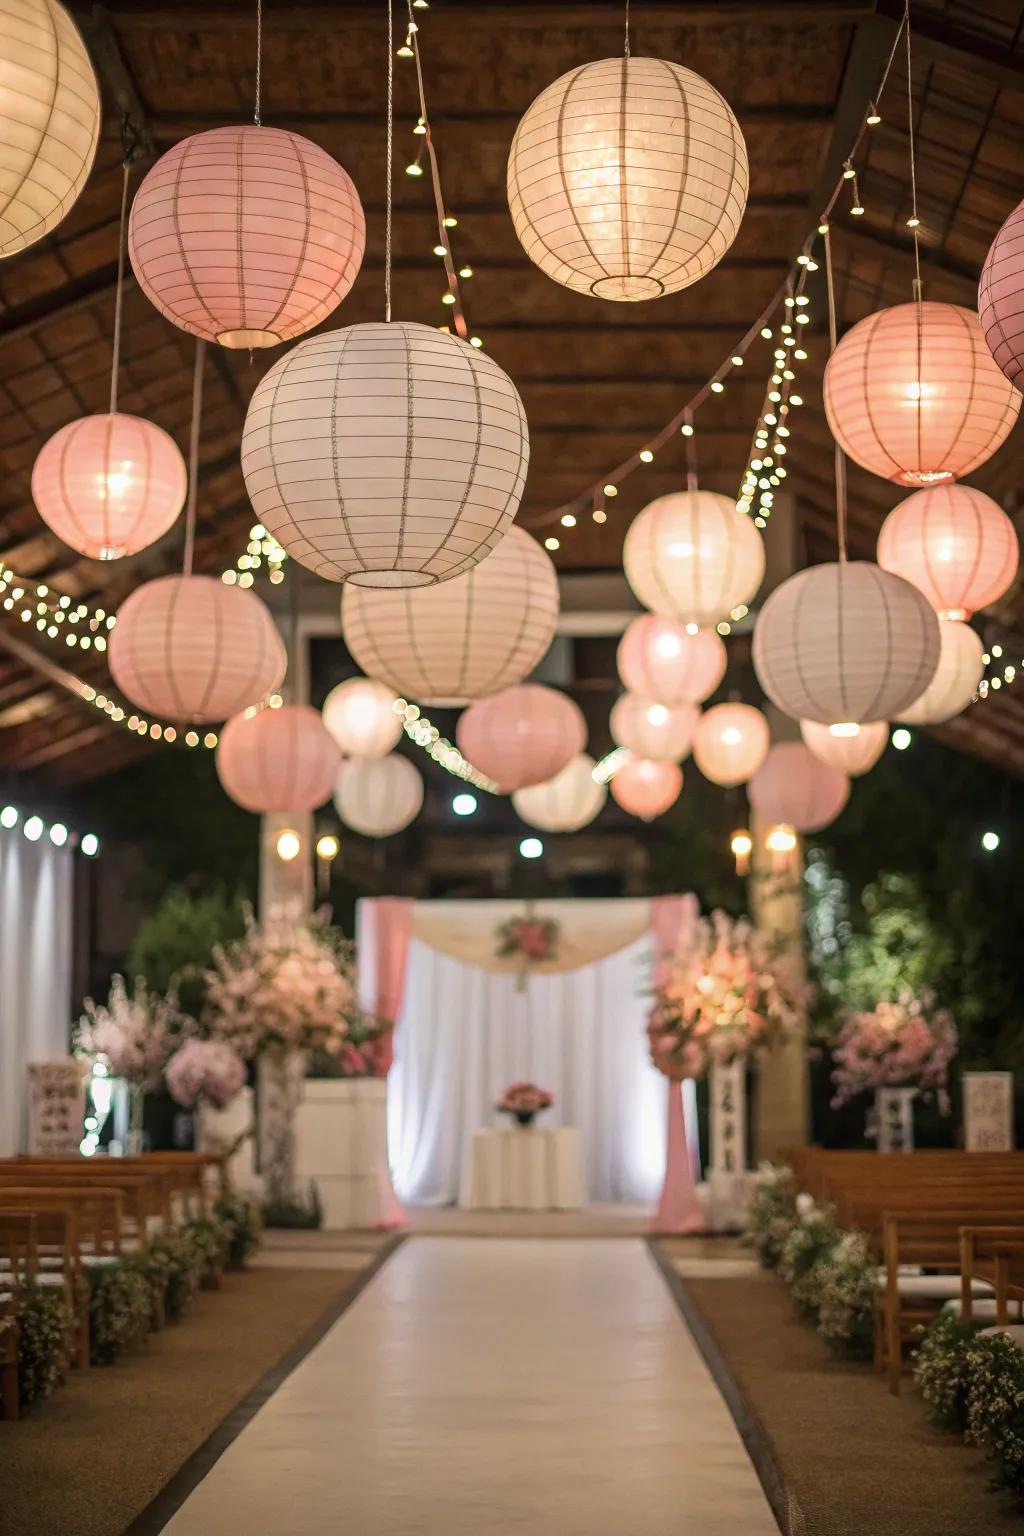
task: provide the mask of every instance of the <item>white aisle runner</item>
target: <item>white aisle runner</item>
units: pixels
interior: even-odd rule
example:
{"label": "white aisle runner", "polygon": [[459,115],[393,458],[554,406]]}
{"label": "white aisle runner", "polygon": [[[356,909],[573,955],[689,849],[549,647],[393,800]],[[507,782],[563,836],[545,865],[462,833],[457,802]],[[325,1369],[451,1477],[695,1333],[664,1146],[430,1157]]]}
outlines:
{"label": "white aisle runner", "polygon": [[401,1247],[344,1315],[245,1428],[164,1529],[174,1536],[477,1536],[778,1536],[778,1529],[728,1411],[640,1239],[509,1239],[413,1238]]}

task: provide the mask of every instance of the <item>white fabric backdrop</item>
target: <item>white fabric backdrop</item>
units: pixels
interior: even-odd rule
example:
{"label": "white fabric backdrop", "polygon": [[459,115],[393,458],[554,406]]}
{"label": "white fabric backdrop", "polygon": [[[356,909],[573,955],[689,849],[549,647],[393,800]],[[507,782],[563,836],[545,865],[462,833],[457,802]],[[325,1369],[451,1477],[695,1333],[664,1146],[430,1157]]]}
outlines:
{"label": "white fabric backdrop", "polygon": [[456,1201],[466,1181],[473,1131],[505,1123],[492,1103],[513,1080],[529,1079],[553,1092],[557,1102],[542,1118],[542,1124],[575,1126],[579,1130],[585,1189],[591,1202],[649,1203],[656,1199],[664,1174],[667,1105],[664,1080],[649,1063],[645,1030],[653,949],[647,935],[607,958],[574,971],[529,977],[525,990],[518,990],[515,977],[462,964],[413,939],[410,944],[404,1001],[395,1036],[395,1062],[388,1080],[389,1150],[397,1195],[409,1204],[440,1205]]}
{"label": "white fabric backdrop", "polygon": [[69,1054],[72,898],[72,853],[67,847],[58,850],[47,838],[32,844],[18,828],[0,831],[0,1157],[25,1149],[27,1129],[27,1063],[61,1058]]}

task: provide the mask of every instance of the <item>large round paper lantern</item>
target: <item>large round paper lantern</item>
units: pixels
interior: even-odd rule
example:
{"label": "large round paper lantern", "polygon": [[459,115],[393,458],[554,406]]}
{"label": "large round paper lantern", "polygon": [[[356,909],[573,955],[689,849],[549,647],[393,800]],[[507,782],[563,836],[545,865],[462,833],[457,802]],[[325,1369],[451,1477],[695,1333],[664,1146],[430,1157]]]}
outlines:
{"label": "large round paper lantern", "polygon": [[676,63],[648,57],[619,57],[593,62],[565,73],[536,97],[517,127],[508,161],[507,188],[513,223],[526,254],[551,278],[578,292],[621,301],[651,299],[692,285],[716,265],[733,242],[744,213],[748,188],[748,163],[742,132],[728,104],[705,79]]}
{"label": "large round paper lantern", "polygon": [[770,729],[764,714],[754,706],[730,702],[714,706],[702,715],[695,731],[692,750],[697,767],[710,781],[725,787],[730,787],[749,780],[762,764],[770,745]]}
{"label": "large round paper lantern", "polygon": [[388,684],[396,694],[435,707],[457,707],[517,683],[535,667],[549,648],[559,612],[559,591],[556,571],[547,553],[525,530],[513,525],[489,555],[462,575],[431,587],[393,591],[343,585],[341,606],[342,630],[347,649],[368,674]]}
{"label": "large round paper lantern", "polygon": [[631,758],[611,779],[612,796],[623,810],[643,820],[649,821],[663,814],[677,799],[683,787],[683,772],[677,764],[664,761],[659,762],[640,758]]}
{"label": "large round paper lantern", "polygon": [[79,196],[91,170],[99,137],[101,109],[98,85],[84,42],[65,8],[54,0],[0,0],[0,256],[10,256],[39,240],[61,222]]}
{"label": "large round paper lantern", "polygon": [[342,761],[342,752],[327,731],[319,712],[308,705],[285,705],[279,708],[260,709],[233,717],[224,726],[216,749],[216,766],[220,781],[227,794],[246,810],[262,814],[311,811],[330,799]]}
{"label": "large round paper lantern", "polygon": [[850,788],[849,779],[841,769],[822,761],[801,741],[773,745],[761,767],[747,786],[750,804],[766,823],[790,825],[795,831],[808,833],[820,830],[835,820],[846,804]]}
{"label": "large round paper lantern", "polygon": [[986,258],[981,275],[978,298],[979,318],[986,343],[996,363],[1008,380],[1019,390],[1024,389],[1024,202],[1020,202],[1009,216],[998,232]]}
{"label": "large round paper lantern", "polygon": [[340,818],[351,829],[367,837],[383,838],[396,834],[410,824],[419,812],[424,798],[423,780],[415,766],[406,758],[396,753],[379,760],[354,760],[343,765],[335,790],[334,803]]}
{"label": "large round paper lantern", "polygon": [[821,761],[839,769],[851,777],[864,775],[878,760],[889,740],[889,724],[882,721],[864,725],[846,723],[830,726],[816,722],[800,721],[801,733],[805,744]]}
{"label": "large round paper lantern", "polygon": [[856,324],[837,345],[824,374],[824,400],[830,429],[847,455],[869,471],[900,484],[918,486],[960,478],[987,460],[1005,439],[1017,418],[1022,399],[991,358],[976,315],[970,309],[924,300],[877,311]]}
{"label": "large round paper lantern", "polygon": [[510,379],[488,355],[454,336],[417,322],[366,323],[310,337],[275,363],[256,388],[246,415],[241,455],[246,486],[259,521],[295,559],[326,578],[373,587],[419,587],[450,579],[472,568],[496,546],[510,526],[523,491],[530,451],[523,403]]}
{"label": "large round paper lantern", "polygon": [[624,540],[623,561],[628,582],[639,601],[657,615],[685,624],[712,625],[728,617],[733,608],[753,600],[764,574],[764,548],[761,536],[751,519],[737,511],[734,500],[715,492],[687,491],[667,494],[654,500],[631,522]]}
{"label": "large round paper lantern", "polygon": [[327,317],[347,294],[360,268],[365,242],[365,221],[358,194],[347,172],[319,146],[295,133],[271,127],[244,125],[214,128],[182,140],[165,153],[147,174],[134,198],[129,222],[129,255],[140,286],[165,317],[187,333],[236,349],[264,348],[300,336]]}
{"label": "large round paper lantern", "polygon": [[569,833],[579,830],[594,820],[602,809],[607,798],[607,786],[595,780],[593,774],[595,763],[589,755],[583,753],[573,758],[561,771],[548,781],[515,791],[511,797],[513,806],[522,820],[541,830],[552,833]]}
{"label": "large round paper lantern", "polygon": [[899,712],[899,720],[913,724],[941,723],[959,714],[972,702],[984,672],[983,647],[981,639],[967,623],[952,620],[940,622],[941,650],[938,665],[932,680],[921,695]]}
{"label": "large round paper lantern", "polygon": [[178,721],[212,723],[226,719],[259,702],[282,684],[287,664],[286,650],[268,609],[254,593],[207,575],[157,577],[136,589],[120,607],[108,644],[108,661],[115,684],[139,709]]}
{"label": "large round paper lantern", "polygon": [[691,633],[682,625],[653,614],[643,614],[631,621],[624,632],[617,651],[618,672],[624,686],[630,691],[668,706],[702,701],[716,690],[725,674],[727,658],[724,642],[714,630],[706,629]]}
{"label": "large round paper lantern", "polygon": [[762,608],[754,630],[753,661],[760,684],[771,701],[789,716],[828,724],[853,722],[862,724],[891,719],[922,692],[934,674],[939,658],[939,622],[925,597],[914,585],[870,562],[825,563],[796,573],[773,591]]}
{"label": "large round paper lantern", "polygon": [[981,491],[959,484],[942,484],[915,493],[897,505],[884,520],[878,539],[878,563],[882,568],[903,577],[924,593],[934,610],[943,618],[964,619],[998,599],[1011,586],[1017,571],[1019,556],[1018,539],[1012,523],[1000,506]]}
{"label": "large round paper lantern", "polygon": [[548,781],[586,746],[586,725],[579,707],[563,693],[542,685],[526,683],[515,686],[471,705],[461,716],[456,727],[456,741],[461,753],[475,768],[496,782],[503,793]]}
{"label": "large round paper lantern", "polygon": [[326,698],[323,708],[323,722],[327,730],[342,751],[349,757],[373,759],[385,756],[396,747],[403,733],[403,722],[394,709],[394,691],[383,684],[364,677],[348,679],[333,688]]}
{"label": "large round paper lantern", "polygon": [[187,473],[182,455],[171,437],[155,423],[132,415],[115,413],[88,416],[67,424],[46,442],[36,459],[32,474],[32,497],[42,519],[65,544],[92,559],[109,560],[135,554],[166,533],[180,514],[187,491]]}
{"label": "large round paper lantern", "polygon": [[686,703],[671,707],[628,693],[617,698],[610,715],[610,732],[617,746],[627,749],[636,756],[659,761],[680,761],[689,753],[697,725],[701,717],[699,707]]}

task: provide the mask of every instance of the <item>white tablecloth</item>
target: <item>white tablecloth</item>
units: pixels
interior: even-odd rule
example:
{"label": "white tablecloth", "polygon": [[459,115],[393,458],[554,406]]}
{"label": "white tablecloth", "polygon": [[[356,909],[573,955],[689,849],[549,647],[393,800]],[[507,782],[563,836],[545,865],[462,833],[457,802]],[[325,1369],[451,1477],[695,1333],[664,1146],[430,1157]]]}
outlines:
{"label": "white tablecloth", "polygon": [[579,1209],[585,1202],[582,1179],[578,1134],[574,1128],[541,1129],[532,1127],[496,1131],[486,1130],[475,1132],[473,1139],[468,1188],[461,1204],[472,1209],[511,1209],[518,1210]]}

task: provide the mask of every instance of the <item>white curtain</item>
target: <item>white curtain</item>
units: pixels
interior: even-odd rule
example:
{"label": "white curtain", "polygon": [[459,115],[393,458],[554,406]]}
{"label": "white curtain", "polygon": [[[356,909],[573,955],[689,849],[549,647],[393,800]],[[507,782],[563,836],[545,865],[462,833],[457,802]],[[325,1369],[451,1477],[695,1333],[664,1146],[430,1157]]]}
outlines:
{"label": "white curtain", "polygon": [[648,935],[596,963],[555,975],[531,975],[521,990],[515,977],[461,963],[414,939],[410,943],[405,993],[395,1038],[395,1062],[388,1080],[389,1149],[397,1195],[409,1204],[442,1205],[455,1202],[466,1182],[473,1131],[504,1123],[492,1106],[504,1088],[515,1079],[531,1080],[555,1093],[555,1104],[541,1123],[578,1128],[585,1185],[590,1202],[650,1203],[656,1198],[664,1175],[666,1103],[664,1080],[649,1063],[645,1029],[653,950]]}
{"label": "white curtain", "polygon": [[72,909],[72,854],[68,848],[58,849],[47,839],[32,843],[18,829],[0,830],[0,1155],[6,1156],[25,1149],[27,1133],[27,1063],[59,1059],[69,1054]]}

